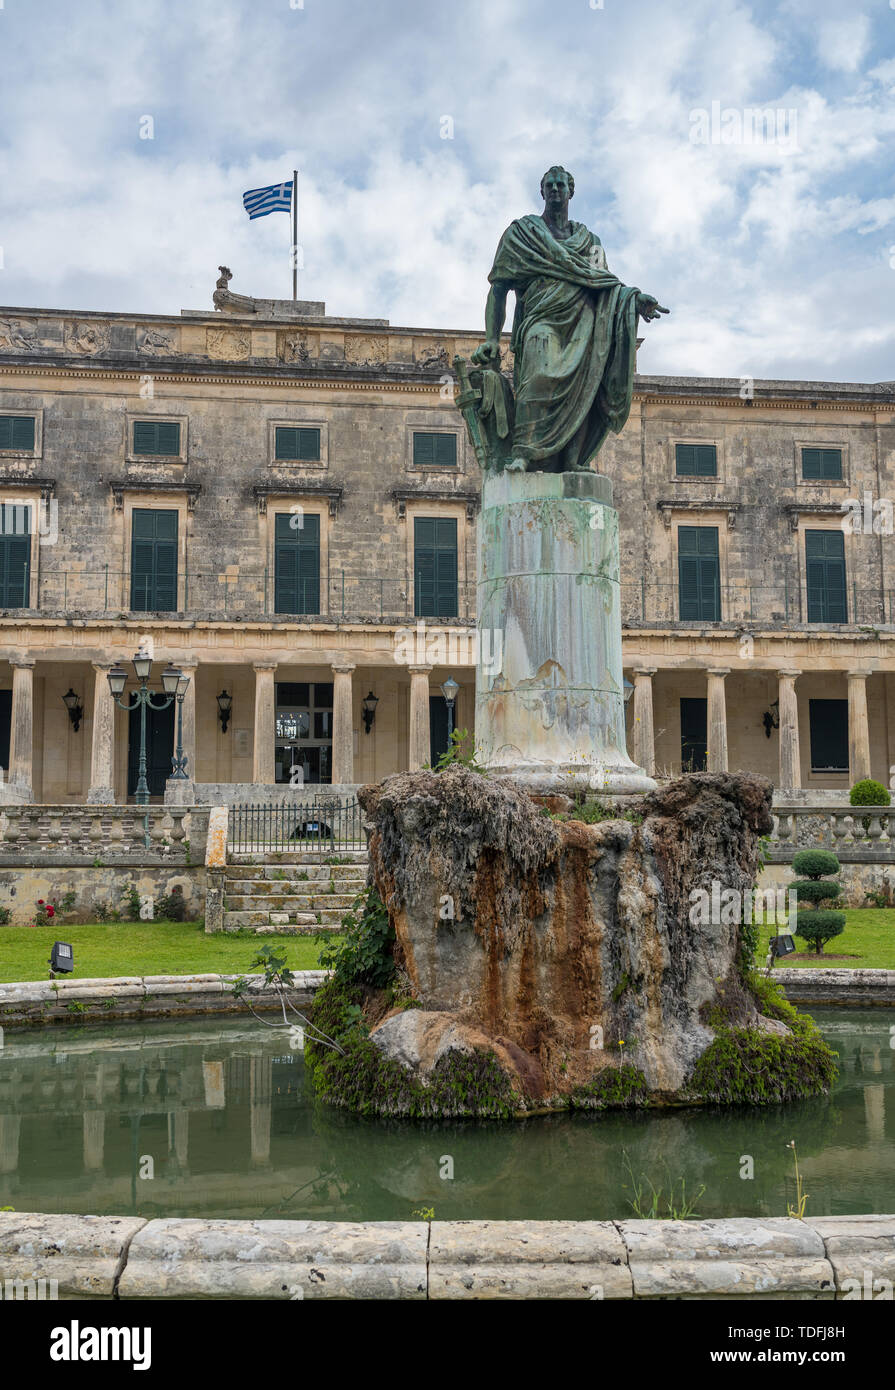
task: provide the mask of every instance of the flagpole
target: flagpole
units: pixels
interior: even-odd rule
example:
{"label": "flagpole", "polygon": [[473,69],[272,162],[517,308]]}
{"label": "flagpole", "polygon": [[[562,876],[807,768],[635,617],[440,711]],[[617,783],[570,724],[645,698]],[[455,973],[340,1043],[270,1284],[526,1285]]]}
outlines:
{"label": "flagpole", "polygon": [[292,295],[293,301],[297,301],[298,296],[297,225],[298,171],[294,169],[293,174],[292,207],[293,216],[292,227],[293,291]]}

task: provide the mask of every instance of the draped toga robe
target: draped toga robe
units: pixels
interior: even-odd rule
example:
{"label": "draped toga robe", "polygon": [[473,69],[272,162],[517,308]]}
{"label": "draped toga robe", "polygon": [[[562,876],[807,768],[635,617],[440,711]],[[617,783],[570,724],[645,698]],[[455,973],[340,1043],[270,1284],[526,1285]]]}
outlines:
{"label": "draped toga robe", "polygon": [[606,269],[606,259],[599,238],[580,223],[570,222],[571,237],[557,241],[542,217],[531,214],[514,221],[503,233],[488,280],[513,288],[517,297],[511,340],[514,357],[515,424],[512,453],[533,465],[553,457],[575,441],[565,468],[585,468],[610,431],[619,433],[627,420],[631,403],[635,362],[638,289],[625,286]]}

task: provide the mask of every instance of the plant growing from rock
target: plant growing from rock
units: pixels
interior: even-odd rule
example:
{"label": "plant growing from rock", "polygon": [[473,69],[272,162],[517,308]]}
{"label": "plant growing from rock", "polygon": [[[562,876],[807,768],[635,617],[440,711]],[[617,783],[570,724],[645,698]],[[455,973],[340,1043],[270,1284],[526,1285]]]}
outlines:
{"label": "plant growing from rock", "polygon": [[843,912],[820,908],[816,904],[838,899],[842,885],[828,876],[840,871],[839,859],[827,850],[803,850],[794,855],[793,869],[796,874],[805,876],[796,880],[789,886],[796,891],[798,901],[813,904],[806,910],[800,910],[793,927],[796,934],[812,945],[817,956],[822,953],[824,943],[841,934],[844,929],[846,918]]}

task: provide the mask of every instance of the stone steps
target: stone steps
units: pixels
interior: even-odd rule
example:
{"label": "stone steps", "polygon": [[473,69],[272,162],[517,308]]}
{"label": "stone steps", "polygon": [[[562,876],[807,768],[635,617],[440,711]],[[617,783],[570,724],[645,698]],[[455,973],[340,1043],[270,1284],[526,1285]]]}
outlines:
{"label": "stone steps", "polygon": [[246,930],[279,932],[286,934],[304,933],[313,934],[319,930],[338,931],[341,925],[342,912],[310,914],[300,912],[243,910],[224,910],[224,931]]}
{"label": "stone steps", "polygon": [[227,862],[226,879],[241,879],[290,883],[297,882],[328,883],[332,880],[339,882],[358,882],[362,884],[366,881],[366,864],[354,863],[348,865],[302,864],[280,865],[267,863],[233,864]]}
{"label": "stone steps", "polygon": [[367,853],[351,852],[336,857],[350,859],[349,863],[327,864],[326,855],[296,851],[293,855],[261,856],[237,856],[237,862],[228,861],[224,881],[224,930],[248,929],[260,934],[297,934],[339,929],[343,917],[366,887]]}
{"label": "stone steps", "polygon": [[230,910],[285,911],[307,913],[336,911],[341,915],[349,909],[353,903],[356,895],[308,894],[269,893],[265,894],[227,892],[225,896],[225,908]]}

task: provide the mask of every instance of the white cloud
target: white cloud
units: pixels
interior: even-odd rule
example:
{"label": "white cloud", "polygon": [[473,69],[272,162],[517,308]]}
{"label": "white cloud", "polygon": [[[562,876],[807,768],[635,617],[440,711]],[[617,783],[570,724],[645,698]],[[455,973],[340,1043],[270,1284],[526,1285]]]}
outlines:
{"label": "white cloud", "polygon": [[867,14],[854,14],[847,17],[824,20],[819,24],[817,32],[817,50],[820,61],[830,68],[846,72],[856,71],[860,66],[868,48],[870,25]]}
{"label": "white cloud", "polygon": [[[290,293],[289,220],[280,214],[249,224],[240,202],[243,190],[301,171],[301,240],[306,255],[301,294],[326,300],[329,312],[415,325],[480,328],[491,260],[500,233],[511,217],[539,209],[538,182],[545,168],[558,160],[577,176],[572,214],[601,234],[613,271],[659,296],[674,313],[648,330],[639,361],[643,371],[865,378],[892,376],[888,245],[895,242],[888,153],[895,128],[895,66],[871,47],[870,0],[858,0],[845,19],[832,7],[815,22],[802,9],[737,5],[736,0],[695,0],[687,7],[642,0],[635,6],[547,6],[540,0],[453,0],[451,7],[404,0],[307,0],[304,11],[241,0],[154,0],[44,0],[39,22],[22,7],[0,12],[5,78],[0,95],[0,300],[8,304],[170,312],[208,306],[220,261],[234,269],[234,290],[264,296]],[[797,149],[770,143],[694,145],[689,113],[714,102],[734,110],[770,107],[797,113]],[[817,50],[831,75],[821,91],[805,58]],[[139,118],[153,115],[156,139],[139,141]],[[453,140],[439,138],[443,115],[453,118]]]}

